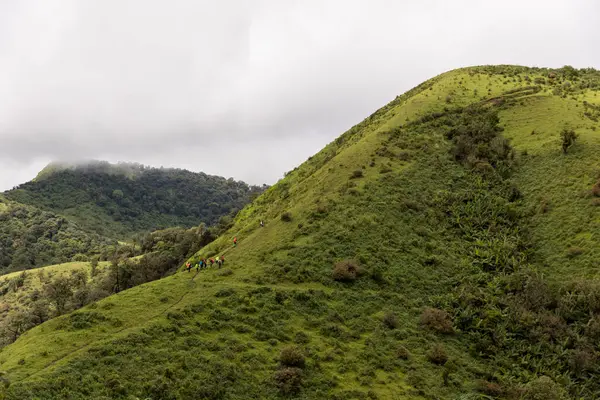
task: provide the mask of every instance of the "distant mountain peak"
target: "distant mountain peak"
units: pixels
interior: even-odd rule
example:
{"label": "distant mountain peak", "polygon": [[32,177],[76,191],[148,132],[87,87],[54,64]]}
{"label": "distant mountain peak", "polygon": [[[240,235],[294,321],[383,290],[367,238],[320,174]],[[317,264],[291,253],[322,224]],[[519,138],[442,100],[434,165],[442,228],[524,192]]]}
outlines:
{"label": "distant mountain peak", "polygon": [[97,160],[80,160],[76,161],[54,161],[50,163],[39,172],[34,181],[39,181],[47,178],[56,173],[67,170],[78,170],[84,172],[97,172],[110,174],[123,175],[132,178],[139,175],[148,169],[152,169],[152,167],[133,162],[127,162],[111,163],[107,161]]}

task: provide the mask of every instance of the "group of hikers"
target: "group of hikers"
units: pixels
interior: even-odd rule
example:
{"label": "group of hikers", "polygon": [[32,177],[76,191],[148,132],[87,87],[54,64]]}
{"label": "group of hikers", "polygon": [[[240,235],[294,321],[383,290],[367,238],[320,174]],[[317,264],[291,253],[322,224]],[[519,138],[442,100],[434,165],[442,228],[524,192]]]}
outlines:
{"label": "group of hikers", "polygon": [[197,264],[193,265],[188,261],[186,264],[186,268],[189,273],[194,266],[195,266],[197,271],[200,271],[202,269],[208,268],[209,262],[212,267],[216,263],[220,269],[221,268],[225,261],[224,257],[222,256],[218,256],[215,258],[205,259],[201,259]]}
{"label": "group of hikers", "polygon": [[[188,272],[190,272],[192,268],[196,267],[197,271],[208,268],[208,263],[212,266],[216,263],[220,269],[225,261],[224,256],[223,255],[215,257],[217,258],[202,259],[196,264],[192,265],[188,260],[185,265]],[[237,236],[233,238],[233,247],[237,247]],[[264,223],[261,219],[260,226],[264,228]]]}

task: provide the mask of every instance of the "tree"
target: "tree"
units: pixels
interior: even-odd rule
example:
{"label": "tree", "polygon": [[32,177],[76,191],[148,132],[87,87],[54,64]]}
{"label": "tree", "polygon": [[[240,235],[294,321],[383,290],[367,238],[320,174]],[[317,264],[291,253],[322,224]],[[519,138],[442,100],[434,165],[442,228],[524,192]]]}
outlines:
{"label": "tree", "polygon": [[569,148],[574,144],[578,137],[578,136],[574,130],[564,127],[560,134],[562,145],[562,149],[564,154],[566,154]]}
{"label": "tree", "polygon": [[30,320],[28,315],[25,311],[17,310],[9,313],[4,323],[4,329],[8,335],[9,340],[12,342],[16,341],[18,337],[30,327]]}
{"label": "tree", "polygon": [[117,200],[118,200],[122,199],[124,195],[122,191],[118,189],[114,189],[112,193],[112,197]]}
{"label": "tree", "polygon": [[49,317],[49,312],[48,305],[44,300],[39,300],[34,302],[29,311],[30,318],[33,324],[37,325],[41,324],[46,321]]}
{"label": "tree", "polygon": [[91,276],[92,278],[95,277],[98,271],[97,270],[99,262],[98,257],[94,257],[91,261]]}
{"label": "tree", "polygon": [[65,311],[67,302],[71,297],[73,293],[72,288],[72,283],[70,279],[64,276],[60,276],[48,284],[47,284],[45,288],[47,296],[51,303],[53,303],[55,307],[57,315],[62,315]]}

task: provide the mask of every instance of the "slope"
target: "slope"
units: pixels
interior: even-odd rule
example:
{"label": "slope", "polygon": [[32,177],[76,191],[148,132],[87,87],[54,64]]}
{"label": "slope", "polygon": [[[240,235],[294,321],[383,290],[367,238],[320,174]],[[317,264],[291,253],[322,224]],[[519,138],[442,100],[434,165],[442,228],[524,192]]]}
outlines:
{"label": "slope", "polygon": [[84,232],[77,224],[73,223],[61,216],[29,206],[5,199],[0,194],[0,274],[12,271],[22,270],[41,266],[70,261],[92,254],[98,254],[107,247],[117,245],[116,241],[107,238],[93,233]]}
{"label": "slope", "polygon": [[[72,299],[64,298],[64,304],[58,304],[59,307],[70,308],[69,301],[76,301],[87,302],[82,295],[89,295],[87,288],[93,287],[92,278],[100,279],[109,263],[103,261],[94,267],[89,262],[73,262],[48,266],[39,268],[34,271],[23,271],[4,275],[0,277],[0,347],[12,342],[24,331],[47,320],[57,313],[56,293],[52,291],[59,286],[55,283],[64,278],[78,281],[78,285],[73,285],[73,290],[78,289],[79,291]],[[68,291],[66,295],[72,295]]]}
{"label": "slope", "polygon": [[89,162],[75,165],[51,164],[41,172],[36,179],[4,193],[7,198],[66,216],[87,231],[110,237],[127,238],[131,235],[155,229],[177,226],[191,227],[201,223],[214,224],[221,217],[240,209],[249,202],[254,193],[258,194],[263,189],[230,179],[177,169],[150,168],[142,165],[122,163],[115,165],[104,162]]}
{"label": "slope", "polygon": [[[600,143],[595,112],[600,78],[595,70],[554,70],[502,66],[459,69],[434,78],[399,97],[327,146],[242,210],[230,230],[191,259],[225,255],[225,267],[179,274],[125,291],[33,329],[0,353],[0,367],[10,382],[5,398],[172,398],[273,399],[290,396],[308,399],[526,398],[531,399],[596,398],[598,394],[597,340],[600,330],[597,269],[600,210],[597,206]],[[561,149],[560,132],[566,125],[580,136],[564,155]],[[235,248],[230,244],[233,236],[240,240]]]}

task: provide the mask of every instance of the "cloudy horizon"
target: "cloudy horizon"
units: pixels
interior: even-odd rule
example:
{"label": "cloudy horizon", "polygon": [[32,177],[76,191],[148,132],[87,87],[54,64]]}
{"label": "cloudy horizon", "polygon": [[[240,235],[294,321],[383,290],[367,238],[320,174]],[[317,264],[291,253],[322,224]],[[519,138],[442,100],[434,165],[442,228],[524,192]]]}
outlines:
{"label": "cloudy horizon", "polygon": [[600,3],[591,0],[517,1],[494,2],[429,0],[417,2],[382,0],[319,1],[225,0],[216,4],[208,1],[108,0],[97,2],[32,0],[0,3],[0,191],[31,179],[49,162],[79,159],[137,162],[147,165],[184,168],[258,184],[271,184],[351,127],[398,95],[432,77],[449,70],[472,65],[511,64],[545,67],[575,66],[600,68],[600,56],[594,46],[600,36]]}

